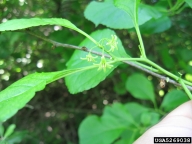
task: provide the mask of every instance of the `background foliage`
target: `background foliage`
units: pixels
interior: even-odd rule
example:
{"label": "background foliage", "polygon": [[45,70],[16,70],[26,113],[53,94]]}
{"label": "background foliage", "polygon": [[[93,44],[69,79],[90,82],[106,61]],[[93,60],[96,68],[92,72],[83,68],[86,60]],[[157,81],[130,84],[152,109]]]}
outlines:
{"label": "background foliage", "polygon": [[[87,91],[72,95],[69,93],[63,79],[57,81],[48,85],[43,91],[36,93],[36,96],[21,110],[13,117],[4,123],[0,128],[0,135],[3,135],[2,128],[6,130],[4,136],[9,136],[9,142],[18,141],[22,139],[22,143],[59,143],[75,144],[79,142],[79,138],[90,134],[83,131],[86,126],[87,131],[92,131],[92,128],[97,127],[99,132],[102,132],[103,128],[112,128],[116,127],[119,131],[112,133],[114,140],[116,139],[118,134],[122,132],[129,124],[133,124],[131,118],[137,121],[141,131],[141,133],[145,131],[144,127],[154,124],[166,113],[188,99],[182,91],[176,89],[174,85],[168,84],[162,89],[159,85],[159,79],[151,76],[127,65],[123,64],[116,69],[102,82],[96,87]],[[192,65],[191,42],[192,36],[190,32],[191,28],[192,12],[187,6],[184,10],[177,14],[170,12],[169,15],[164,15],[156,10],[153,14],[153,18],[144,23],[140,26],[148,57],[152,60],[168,70],[176,74],[180,71],[187,80],[192,81]],[[66,64],[73,54],[73,50],[60,47],[53,48],[49,43],[38,39],[25,33],[17,32],[8,32],[0,34],[0,89],[2,90],[17,80],[28,74],[36,72],[48,72],[66,69]],[[91,20],[101,9],[96,9],[90,13],[89,9],[96,1],[87,7],[90,0],[79,1],[77,0],[31,0],[10,1],[0,0],[0,18],[1,22],[12,19],[37,17],[44,18],[50,18],[54,17],[65,18],[74,23],[75,25],[89,34],[96,30],[106,28],[114,19],[118,22],[119,16],[112,16],[112,20],[106,15],[103,25],[99,25],[98,18]],[[44,26],[31,29],[37,34],[42,35],[56,41],[71,44],[78,45],[83,41],[84,37],[77,32],[56,26]],[[138,41],[135,31],[133,29],[123,30],[115,23],[113,28],[118,28],[115,31],[121,40],[126,52],[133,56],[139,56],[137,47]],[[167,1],[162,0],[158,1],[143,0],[142,2],[156,8],[162,12],[169,7]],[[160,114],[147,109],[154,106],[154,96],[158,105],[162,110]],[[125,131],[121,136],[122,140],[121,143],[128,140],[133,141],[129,131]],[[133,113],[135,107],[141,110],[139,113]],[[132,25],[125,25],[124,28],[132,28]],[[87,138],[87,142],[81,141],[83,143],[91,143]],[[113,120],[110,124],[104,121]],[[141,85],[141,79],[145,85]],[[119,123],[117,119],[123,119]],[[98,121],[104,122],[98,125]],[[111,143],[106,139],[105,143]],[[11,134],[14,128],[15,132]],[[88,116],[83,122],[81,121]],[[107,136],[103,135],[102,139]],[[113,8],[109,9],[113,12]],[[86,124],[90,122],[90,126]]]}

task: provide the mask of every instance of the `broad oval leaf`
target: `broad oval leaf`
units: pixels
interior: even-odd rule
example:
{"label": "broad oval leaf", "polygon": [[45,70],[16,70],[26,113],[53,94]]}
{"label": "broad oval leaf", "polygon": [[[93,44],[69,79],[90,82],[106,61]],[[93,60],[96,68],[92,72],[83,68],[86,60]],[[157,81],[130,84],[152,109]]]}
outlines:
{"label": "broad oval leaf", "polygon": [[134,27],[133,23],[130,16],[126,14],[127,13],[115,7],[113,3],[109,2],[97,2],[93,1],[87,6],[84,12],[85,18],[86,18],[91,21],[97,26],[100,24],[102,24],[108,27],[117,29],[130,28]]}
{"label": "broad oval leaf", "polygon": [[140,74],[132,74],[132,75],[128,77],[126,84],[126,89],[131,93],[133,97],[140,99],[147,100],[151,100],[154,104],[155,100],[154,87],[153,88],[152,82],[147,79],[144,75]]}
{"label": "broad oval leaf", "polygon": [[100,118],[100,117],[92,115],[93,116],[88,116],[80,125],[78,132],[80,139],[80,144],[110,144],[120,136],[122,132],[126,129],[126,127],[123,123],[119,123],[117,120],[110,117],[105,116]]}
{"label": "broad oval leaf", "polygon": [[110,144],[117,140],[124,138],[129,142],[133,142],[138,136],[140,129],[138,129],[138,123],[135,122],[135,120],[131,114],[130,115],[130,110],[124,105],[120,103],[116,103],[111,106],[106,106],[104,110],[103,115],[99,117],[93,115],[86,118],[80,125],[78,133],[80,138],[80,143],[83,144],[90,144],[88,143],[95,144]]}
{"label": "broad oval leaf", "polygon": [[179,90],[173,90],[171,91],[165,95],[162,103],[160,107],[162,109],[163,109],[168,112],[169,111],[173,110],[175,108],[185,102],[189,100],[189,99],[185,93],[183,91]]}
{"label": "broad oval leaf", "polygon": [[141,114],[141,120],[140,118],[141,123],[145,126],[149,126],[150,125],[151,117],[149,113],[150,112],[145,112]]}
{"label": "broad oval leaf", "polygon": [[[86,8],[84,14],[87,19],[93,22],[96,26],[100,24],[102,24],[108,27],[116,29],[122,29],[133,28],[134,26],[133,22],[134,18],[131,18],[129,14],[127,13],[122,9],[118,8],[118,2],[113,2],[113,0],[106,0],[103,2],[96,2],[94,1],[89,4]],[[155,19],[161,16],[161,13],[159,12],[154,8],[153,7],[142,4],[140,4],[138,9],[138,18],[139,16],[138,24],[141,25],[146,22],[153,18],[155,18]],[[126,2],[128,1],[133,7],[134,5],[134,1],[126,0]],[[134,10],[131,6],[131,11]]]}
{"label": "broad oval leaf", "polygon": [[129,110],[129,111],[131,115],[135,121],[135,122],[139,123],[140,121],[141,114],[145,112],[148,112],[150,109],[144,106],[139,104],[140,103],[130,102],[126,104],[125,105],[126,109]]}
{"label": "broad oval leaf", "polygon": [[152,111],[148,112],[145,112],[141,114],[140,121],[142,124],[148,127],[148,126],[152,126],[158,123],[161,117],[159,113],[155,112],[150,112]]}
{"label": "broad oval leaf", "polygon": [[[72,94],[84,91],[94,87],[97,85],[107,77],[120,63],[116,63],[111,69],[107,68],[106,71],[100,70],[98,70],[98,67],[85,71],[74,74],[66,77],[65,80],[68,89]],[[87,54],[87,52],[76,50],[69,61],[68,60],[67,67],[68,69],[72,69],[81,67],[95,65],[91,62],[89,62],[85,60],[81,60],[81,58],[85,58]],[[95,40],[99,41],[104,38],[111,39],[111,35],[115,35],[114,31],[107,29],[103,29],[105,30],[99,30],[92,33],[91,35]],[[92,50],[102,53],[102,50],[99,48],[95,46],[95,44],[88,39],[86,39],[79,45],[83,47],[84,46],[91,49]],[[120,40],[118,38],[118,50],[115,50],[112,54],[118,57],[128,57],[122,45]],[[100,57],[97,57],[94,63],[97,64],[100,62]],[[93,56],[97,56],[95,55],[93,54]]]}
{"label": "broad oval leaf", "polygon": [[135,121],[132,115],[131,114],[130,110],[125,107],[126,106],[119,103],[116,103],[111,106],[106,106],[104,110],[104,114],[103,115],[115,118],[120,122],[118,123],[122,123],[127,126],[127,127],[131,125],[135,125]]}

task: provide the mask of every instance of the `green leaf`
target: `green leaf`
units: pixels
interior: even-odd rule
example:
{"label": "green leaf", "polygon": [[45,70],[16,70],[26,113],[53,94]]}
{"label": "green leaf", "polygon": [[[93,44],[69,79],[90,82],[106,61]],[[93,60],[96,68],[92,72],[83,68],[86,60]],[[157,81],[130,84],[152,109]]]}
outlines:
{"label": "green leaf", "polygon": [[151,126],[157,123],[158,121],[159,123],[160,118],[160,114],[159,114],[155,112],[145,112],[141,114],[141,119],[140,120],[143,125],[147,126]]}
{"label": "green leaf", "polygon": [[192,60],[191,50],[189,49],[184,49],[181,47],[180,47],[176,50],[178,57],[177,57],[179,62],[180,59],[182,59],[186,64],[187,62]]}
{"label": "green leaf", "polygon": [[[84,91],[94,87],[97,85],[107,77],[120,63],[116,63],[111,69],[106,69],[105,73],[103,70],[98,70],[98,67],[82,72],[77,73],[70,76],[67,76],[65,79],[66,84],[69,90],[72,94]],[[67,68],[70,69],[93,65],[93,63],[85,60],[81,60],[81,58],[85,58],[87,54],[87,53],[82,51],[76,50],[67,64]],[[111,39],[111,35],[115,35],[114,31],[107,29],[103,29],[105,30],[99,30],[92,33],[91,35],[95,40],[99,41],[104,38],[106,38]],[[118,41],[118,51],[116,50],[112,53],[114,56],[121,57],[128,57],[128,56],[125,51],[119,38]],[[86,39],[79,45],[83,47],[84,46],[91,49],[92,50],[102,53],[102,51],[100,48],[96,47],[94,43],[93,43],[88,39]],[[97,57],[96,60],[95,64],[98,64],[100,61],[100,57]],[[97,56],[95,55],[93,54],[93,56]]]}
{"label": "green leaf", "polygon": [[132,102],[130,103],[125,104],[125,106],[130,112],[132,116],[136,123],[139,123],[137,124],[141,123],[149,126],[152,125],[156,124],[159,120],[160,119],[160,115],[152,110],[153,109],[144,106],[138,103]]}
{"label": "green leaf", "polygon": [[[146,22],[152,19],[157,19],[161,17],[162,17],[162,13],[160,13],[155,7],[148,5],[146,5],[141,3],[140,5],[139,3],[138,12],[138,19],[139,25],[141,25]],[[142,24],[141,22],[142,20]]]}
{"label": "green leaf", "polygon": [[152,19],[148,21],[142,25],[141,24],[140,29],[141,33],[148,34],[158,33],[163,32],[167,30],[171,27],[171,19],[170,21],[169,17],[165,16],[163,16],[157,19]]}
{"label": "green leaf", "polygon": [[18,144],[16,143],[21,143],[22,140],[26,137],[28,132],[26,131],[17,131],[15,132],[7,138],[5,139],[7,140],[5,140],[7,144],[16,144],[14,143]]}
{"label": "green leaf", "polygon": [[5,141],[7,140],[2,140],[1,142],[0,140],[0,144],[9,144]]}
{"label": "green leaf", "polygon": [[[135,1],[129,0],[125,0],[125,3],[123,2],[117,1],[113,2],[112,0],[105,0],[105,2],[96,2],[94,1],[89,4],[86,8],[84,14],[87,19],[93,22],[96,26],[100,24],[102,24],[108,27],[118,29],[122,29],[133,28],[134,26],[133,22],[134,18],[131,18],[129,14],[123,9],[119,9],[125,6],[126,3],[127,5],[128,3],[128,11],[133,14],[132,15],[132,17],[134,13],[133,9],[134,10]],[[155,18],[155,19],[161,16],[161,13],[151,6],[143,5],[145,4],[140,4],[138,10],[139,8],[138,16],[139,14],[139,19],[138,24],[141,25],[146,22],[153,18]],[[136,1],[139,2],[138,0]],[[137,5],[138,7],[138,2]]]}
{"label": "green leaf", "polygon": [[16,19],[10,20],[6,22],[0,24],[0,31],[15,30],[24,29],[37,26],[46,25],[58,25],[66,27],[74,30],[79,29],[76,26],[69,21],[65,19],[57,18],[32,18],[28,19]]}
{"label": "green leaf", "polygon": [[4,139],[5,139],[11,135],[13,133],[16,126],[15,124],[13,124],[9,125],[9,126],[6,130],[4,135]]}
{"label": "green leaf", "polygon": [[87,6],[84,12],[85,18],[91,21],[97,26],[100,24],[102,24],[108,27],[117,29],[130,28],[134,27],[133,23],[129,15],[128,15],[123,11],[115,7],[113,3],[111,2],[99,2],[93,1]]}
{"label": "green leaf", "polygon": [[156,124],[160,121],[161,115],[159,113],[155,112],[150,112],[149,114],[151,118],[150,125],[151,126],[155,125]]}
{"label": "green leaf", "polygon": [[175,59],[174,61],[173,56],[170,55],[169,50],[168,48],[164,47],[160,49],[159,50],[159,54],[160,52],[161,59],[163,63],[167,69],[172,69],[173,71],[175,64]]}
{"label": "green leaf", "polygon": [[26,103],[34,97],[35,93],[36,92],[41,90],[45,88],[46,84],[47,84],[58,79],[74,73],[79,71],[84,70],[91,68],[92,67],[86,67],[86,68],[70,70],[59,71],[57,72],[37,73],[31,74],[19,80],[8,87],[4,90],[0,92],[0,122],[4,122],[5,121],[12,116],[20,109],[24,107]]}
{"label": "green leaf", "polygon": [[100,118],[96,116],[88,116],[80,125],[78,133],[80,138],[80,144],[110,144],[119,137],[122,132],[126,129],[125,125],[123,123],[119,123],[117,119],[114,119],[110,117],[105,116]]}
{"label": "green leaf", "polygon": [[[137,137],[139,130],[137,131],[138,126],[137,124],[130,113],[130,109],[129,111],[123,104],[119,103],[116,103],[111,106],[106,106],[104,110],[103,114],[100,118],[95,116],[90,116],[83,121],[80,126],[79,130],[80,142],[83,144],[93,143],[98,144],[96,143],[103,144],[109,144],[118,139],[124,139],[123,141],[125,142],[133,142]],[[119,143],[123,142],[119,141],[117,142]],[[114,134],[114,136],[111,135]]]}
{"label": "green leaf", "polygon": [[128,78],[126,84],[126,89],[131,93],[133,97],[140,99],[147,100],[151,100],[154,104],[155,100],[154,87],[153,88],[152,82],[147,79],[144,75],[140,74],[133,74],[129,77]]}
{"label": "green leaf", "polygon": [[187,96],[183,91],[179,90],[173,90],[171,91],[167,94],[166,94],[160,107],[162,109],[163,109],[168,112],[172,110],[183,103],[189,100],[189,98]]}
{"label": "green leaf", "polygon": [[138,130],[134,130],[134,131],[129,127],[127,130],[123,131],[123,132],[120,137],[118,141],[114,141],[116,142],[113,144],[132,144],[140,135],[139,131],[141,130],[136,131]]}
{"label": "green leaf", "polygon": [[2,123],[0,123],[0,137],[3,137],[4,131],[4,125],[3,127]]}
{"label": "green leaf", "polygon": [[150,117],[149,112],[145,112],[141,114],[141,123],[146,126],[148,126],[149,125],[151,120],[151,115]]}
{"label": "green leaf", "polygon": [[128,127],[128,126],[136,124],[135,123],[135,122],[130,112],[130,110],[126,109],[127,108],[123,105],[119,103],[116,103],[111,106],[106,106],[104,110],[104,115],[110,117],[116,118],[119,122],[120,123],[122,123]]}
{"label": "green leaf", "polygon": [[134,23],[138,23],[138,6],[140,2],[140,0],[133,0],[135,1],[131,0],[114,0],[115,4],[115,6],[116,6],[121,9],[125,11],[131,18],[134,22]]}
{"label": "green leaf", "polygon": [[158,123],[160,119],[160,114],[156,112],[153,112],[150,111],[142,113],[140,119],[140,123],[142,123],[142,125],[146,126],[147,129],[148,126],[152,126]]}
{"label": "green leaf", "polygon": [[25,105],[35,94],[35,92],[40,90],[44,89],[45,85],[46,85],[47,81],[52,80],[54,76],[58,75],[61,72],[56,72],[54,73],[37,73],[29,75],[25,77],[14,83],[10,86],[4,90],[0,92],[0,114],[1,112],[0,118],[0,122],[2,122],[6,120],[12,116],[20,109],[25,106]]}
{"label": "green leaf", "polygon": [[2,33],[0,36],[0,59],[4,59],[9,58],[9,57],[15,50],[15,43],[18,39],[22,37],[22,33],[14,32],[16,33],[10,32],[5,32],[7,33]]}
{"label": "green leaf", "polygon": [[192,9],[192,1],[190,0],[185,0],[185,1]]}
{"label": "green leaf", "polygon": [[149,111],[149,108],[145,107],[144,106],[139,104],[140,103],[131,102],[126,104],[125,105],[126,109],[129,110],[130,113],[135,121],[135,122],[140,123],[140,120],[141,114],[146,112]]}
{"label": "green leaf", "polygon": [[168,1],[164,1],[160,0],[162,1],[157,1],[154,6],[154,7],[162,12],[166,12],[167,11],[167,7],[169,7],[169,2]]}
{"label": "green leaf", "polygon": [[63,26],[70,29],[74,30],[78,32],[92,40],[94,42],[95,42],[94,39],[93,39],[88,35],[86,33],[79,29],[73,24],[69,21],[65,19],[59,18],[32,18],[30,19],[16,19],[10,20],[6,22],[0,24],[0,31],[17,30],[24,29],[37,26],[46,25],[58,25]]}
{"label": "green leaf", "polygon": [[125,84],[127,76],[125,73],[121,73],[119,74],[120,78],[120,81],[119,79],[118,84],[114,85],[114,88],[113,88],[116,94],[117,93],[119,95],[123,95],[127,93],[127,91],[125,87]]}

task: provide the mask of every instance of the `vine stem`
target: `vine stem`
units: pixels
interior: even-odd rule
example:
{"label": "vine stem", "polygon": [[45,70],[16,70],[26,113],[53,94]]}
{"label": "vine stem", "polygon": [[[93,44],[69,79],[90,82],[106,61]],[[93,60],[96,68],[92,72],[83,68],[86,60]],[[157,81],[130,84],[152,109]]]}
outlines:
{"label": "vine stem", "polygon": [[179,77],[175,75],[164,69],[158,65],[148,59],[144,59],[144,61],[153,66],[161,71],[165,74],[169,76],[178,81],[179,81],[179,82],[183,88],[184,90],[192,101],[192,95],[188,88],[186,86],[182,78]]}
{"label": "vine stem", "polygon": [[140,31],[138,25],[139,24],[135,24],[135,27],[136,31],[139,41],[140,45],[138,46],[140,50],[141,54],[143,58],[147,58],[145,52],[145,50],[143,42]]}
{"label": "vine stem", "polygon": [[101,47],[99,43],[89,35],[83,31],[79,29],[76,29],[76,31],[80,33],[89,39],[96,45],[99,47]]}
{"label": "vine stem", "polygon": [[[125,58],[122,60],[135,61],[142,61],[147,63],[153,66],[157,69],[159,70],[168,76],[169,76],[174,79],[178,81],[179,81],[179,82],[183,88],[184,90],[192,101],[192,95],[188,88],[186,86],[183,80],[184,79],[182,79],[179,77],[175,75],[164,69],[158,65],[146,58]],[[154,104],[156,108],[156,104],[154,102]],[[122,59],[117,59],[120,60]]]}
{"label": "vine stem", "polygon": [[138,22],[138,9],[139,1],[136,0],[135,2],[134,9],[134,16],[133,17],[130,15],[133,19],[134,26],[139,40],[140,45],[138,46],[142,57],[144,58],[148,58],[146,56],[144,44],[142,38],[139,27]]}
{"label": "vine stem", "polygon": [[[187,82],[188,84],[189,82],[184,80],[177,76],[164,69],[158,65],[146,58],[120,58],[116,60],[122,60],[127,61],[125,60],[130,61],[140,61],[145,62],[151,65],[157,69],[154,70],[158,70],[170,77],[176,80],[177,81],[179,81],[180,85],[180,87],[181,85],[191,100],[192,95],[191,97],[191,95],[190,90],[189,92],[190,87],[188,87],[184,84]],[[163,79],[166,80],[166,78]],[[181,79],[182,83],[180,81]],[[185,87],[182,86],[184,85]]]}
{"label": "vine stem", "polygon": [[168,76],[172,77],[173,79],[178,80],[179,78],[179,77],[164,69],[155,63],[148,59],[143,59],[143,61],[147,63],[156,68]]}

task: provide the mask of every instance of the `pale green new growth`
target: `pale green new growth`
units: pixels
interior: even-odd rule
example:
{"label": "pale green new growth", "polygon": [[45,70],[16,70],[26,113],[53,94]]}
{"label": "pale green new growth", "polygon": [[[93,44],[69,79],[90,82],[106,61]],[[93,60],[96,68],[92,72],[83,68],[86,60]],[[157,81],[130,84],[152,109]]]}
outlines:
{"label": "pale green new growth", "polygon": [[110,46],[110,50],[107,52],[113,52],[115,49],[118,50],[117,44],[118,46],[117,37],[116,35],[111,35],[112,38],[105,44]]}
{"label": "pale green new growth", "polygon": [[92,54],[90,53],[88,53],[85,58],[81,58],[81,60],[87,60],[89,62],[97,62],[94,60],[98,57],[96,56],[92,56]]}
{"label": "pale green new growth", "polygon": [[113,67],[113,65],[112,65],[108,62],[106,60],[104,56],[103,57],[102,55],[101,60],[99,64],[94,64],[100,67],[97,69],[99,70],[103,69],[104,71],[105,72],[108,67],[109,69]]}

